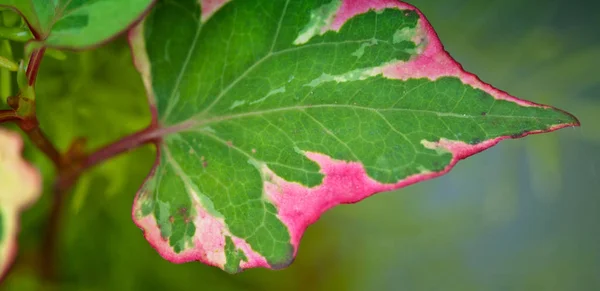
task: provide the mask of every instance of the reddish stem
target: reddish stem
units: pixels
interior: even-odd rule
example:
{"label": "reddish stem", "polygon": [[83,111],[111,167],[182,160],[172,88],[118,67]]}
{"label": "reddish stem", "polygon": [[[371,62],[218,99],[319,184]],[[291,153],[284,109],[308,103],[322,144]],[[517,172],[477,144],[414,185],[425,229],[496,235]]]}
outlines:
{"label": "reddish stem", "polygon": [[113,157],[134,149],[140,146],[150,143],[157,143],[160,138],[155,134],[156,130],[155,126],[150,126],[150,127],[125,137],[113,143],[103,147],[88,156],[83,166],[84,170],[92,167],[100,163]]}
{"label": "reddish stem", "polygon": [[26,75],[28,80],[28,84],[31,86],[34,85],[36,80],[39,69],[40,64],[45,52],[45,47],[43,47],[39,49],[35,49],[32,54],[27,68]]}
{"label": "reddish stem", "polygon": [[62,165],[62,156],[60,153],[39,127],[39,124],[37,118],[24,118],[17,115],[16,111],[12,110],[0,110],[0,123],[7,122],[16,122],[21,129],[25,132],[34,145],[49,157],[58,170]]}

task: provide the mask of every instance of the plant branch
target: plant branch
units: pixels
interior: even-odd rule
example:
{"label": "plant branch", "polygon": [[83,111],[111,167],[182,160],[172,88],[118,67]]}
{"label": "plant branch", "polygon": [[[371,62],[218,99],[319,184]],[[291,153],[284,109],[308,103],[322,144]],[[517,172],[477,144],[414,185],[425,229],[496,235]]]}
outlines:
{"label": "plant branch", "polygon": [[57,258],[56,254],[59,237],[59,229],[61,220],[61,216],[64,206],[63,200],[64,192],[58,189],[55,189],[52,199],[50,216],[48,218],[43,237],[41,251],[41,273],[44,279],[51,282],[55,280],[56,272]]}
{"label": "plant branch", "polygon": [[0,123],[7,122],[16,122],[19,127],[25,132],[34,145],[44,153],[53,163],[57,169],[61,168],[63,165],[63,159],[60,153],[39,127],[39,123],[36,117],[31,117],[25,119],[19,116],[15,110],[0,110]]}
{"label": "plant branch", "polygon": [[62,168],[63,170],[59,172],[59,176],[56,185],[57,189],[64,191],[72,187],[83,172],[101,163],[114,157],[132,150],[147,144],[157,144],[160,139],[160,134],[155,123],[142,130],[126,136],[119,140],[103,147],[90,154],[79,157],[75,156],[72,162]]}
{"label": "plant branch", "polygon": [[38,123],[37,118],[33,117],[33,118],[22,120],[18,123],[19,127],[25,132],[34,145],[44,153],[53,163],[58,170],[63,166],[63,159],[60,153],[54,145],[47,137],[40,128]]}

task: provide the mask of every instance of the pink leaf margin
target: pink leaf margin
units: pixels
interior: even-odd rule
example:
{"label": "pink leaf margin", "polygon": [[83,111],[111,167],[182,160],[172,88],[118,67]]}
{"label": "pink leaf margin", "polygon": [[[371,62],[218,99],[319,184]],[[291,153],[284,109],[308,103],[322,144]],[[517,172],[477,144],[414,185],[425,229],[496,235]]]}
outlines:
{"label": "pink leaf margin", "polygon": [[[219,267],[223,269],[226,263],[225,250],[226,236],[230,236],[232,239],[236,248],[243,251],[247,260],[240,263],[240,270],[250,268],[260,267],[269,268],[269,265],[264,257],[253,250],[249,244],[243,239],[232,235],[222,219],[215,218],[200,205],[194,205],[194,209],[196,214],[193,220],[196,227],[196,233],[193,238],[193,248],[189,248],[179,253],[175,253],[168,240],[162,237],[160,229],[153,215],[143,216],[140,215],[141,207],[140,198],[144,196],[142,188],[135,197],[132,212],[132,218],[135,224],[143,231],[143,235],[153,248],[164,258],[173,263],[184,263],[194,261],[199,261],[207,265]],[[157,150],[156,159],[151,172],[146,179],[144,184],[154,177],[160,161],[160,145],[157,145]]]}

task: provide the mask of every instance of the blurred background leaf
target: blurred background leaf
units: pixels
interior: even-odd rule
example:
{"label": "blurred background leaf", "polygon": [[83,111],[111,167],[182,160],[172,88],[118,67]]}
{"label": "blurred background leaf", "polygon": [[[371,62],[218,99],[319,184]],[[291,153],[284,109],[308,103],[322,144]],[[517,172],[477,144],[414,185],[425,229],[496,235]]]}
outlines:
{"label": "blurred background leaf", "polygon": [[[150,246],[131,220],[131,206],[135,192],[148,172],[154,157],[153,148],[142,148],[107,163],[86,174],[71,194],[63,219],[58,283],[49,284],[37,278],[38,253],[48,208],[48,194],[25,215],[18,262],[1,290],[29,290],[41,287],[58,290],[474,290],[600,290],[600,229],[595,225],[600,219],[600,36],[599,3],[586,0],[481,1],[477,0],[414,0],[436,28],[448,51],[470,71],[477,73],[482,79],[521,98],[562,108],[579,116],[583,127],[501,143],[496,147],[460,163],[454,171],[443,177],[393,192],[377,195],[358,204],[336,207],[307,230],[295,264],[282,271],[252,270],[236,275],[228,275],[217,269],[197,263],[175,265],[163,260]],[[46,58],[42,66],[38,87],[40,120],[44,129],[63,150],[74,137],[87,137],[89,150],[148,125],[149,117],[142,84],[132,65],[125,40],[121,40],[93,51],[68,54],[66,62]],[[31,148],[27,154],[41,167],[50,183],[51,166]]]}

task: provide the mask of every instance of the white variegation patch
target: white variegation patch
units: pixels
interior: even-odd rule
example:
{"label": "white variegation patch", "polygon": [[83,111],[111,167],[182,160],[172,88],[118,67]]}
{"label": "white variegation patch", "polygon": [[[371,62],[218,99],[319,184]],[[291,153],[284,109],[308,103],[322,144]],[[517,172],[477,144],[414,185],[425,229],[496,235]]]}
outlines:
{"label": "white variegation patch", "polygon": [[[332,75],[325,73],[314,79],[309,82],[303,86],[314,87],[312,88],[319,86],[324,83],[331,82],[335,82],[340,83],[354,81],[360,81],[383,74],[383,70],[385,67],[385,65],[379,67],[363,68],[350,71],[342,74],[336,75]],[[391,62],[396,62],[395,60]]]}
{"label": "white variegation patch", "polygon": [[302,30],[298,36],[294,41],[293,44],[297,45],[306,44],[309,40],[315,36],[324,34],[326,31],[330,30],[330,27],[338,10],[341,5],[341,0],[333,0],[332,2],[323,5],[311,11],[310,18],[309,22]]}

